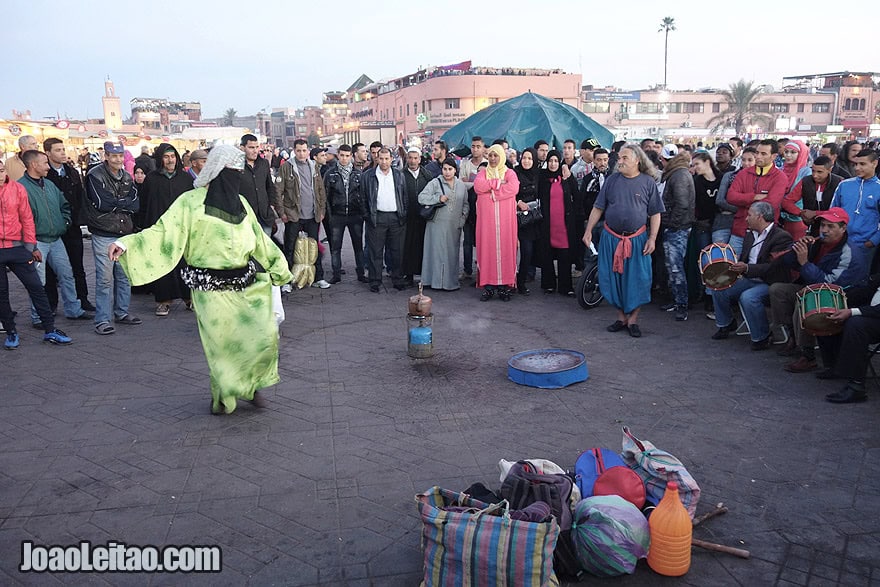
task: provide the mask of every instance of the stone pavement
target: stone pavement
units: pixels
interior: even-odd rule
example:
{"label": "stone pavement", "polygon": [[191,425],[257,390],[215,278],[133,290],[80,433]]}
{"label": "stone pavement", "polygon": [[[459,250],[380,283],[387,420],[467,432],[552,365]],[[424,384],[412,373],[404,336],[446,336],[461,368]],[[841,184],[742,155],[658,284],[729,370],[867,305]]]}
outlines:
{"label": "stone pavement", "polygon": [[[210,416],[208,374],[193,316],[178,301],[168,318],[156,318],[151,296],[135,296],[131,309],[145,321],[104,338],[94,334],[90,323],[58,321],[76,342],[66,348],[45,345],[29,326],[23,287],[12,277],[13,303],[23,321],[21,350],[0,353],[0,440],[0,580],[3,584],[222,585],[418,585],[421,570],[420,525],[413,495],[435,484],[460,490],[477,481],[498,488],[497,460],[544,457],[570,468],[581,451],[596,446],[621,447],[621,425],[682,459],[703,489],[699,514],[723,501],[731,511],[694,530],[697,538],[751,550],[750,561],[695,549],[690,573],[679,579],[661,578],[642,563],[634,576],[610,580],[587,579],[582,584],[647,585],[880,585],[880,492],[872,475],[880,469],[880,387],[872,381],[867,404],[834,406],[822,398],[840,383],[786,374],[774,351],[752,353],[745,338],[711,341],[714,325],[695,310],[684,324],[650,306],[643,311],[643,339],[604,331],[615,315],[607,305],[585,312],[572,300],[535,289],[530,297],[480,303],[476,289],[434,293],[436,357],[413,361],[405,355],[405,301],[414,291],[370,293],[355,277],[349,261],[346,280],[328,290],[306,289],[288,295],[281,347],[281,384],[265,391],[266,410],[243,403],[232,416]],[[218,575],[154,574],[19,574],[22,540],[47,545],[118,541],[133,545],[221,545],[224,571]],[[587,354],[590,380],[559,391],[544,391],[515,385],[506,379],[506,360],[517,351],[549,347],[574,348]]]}

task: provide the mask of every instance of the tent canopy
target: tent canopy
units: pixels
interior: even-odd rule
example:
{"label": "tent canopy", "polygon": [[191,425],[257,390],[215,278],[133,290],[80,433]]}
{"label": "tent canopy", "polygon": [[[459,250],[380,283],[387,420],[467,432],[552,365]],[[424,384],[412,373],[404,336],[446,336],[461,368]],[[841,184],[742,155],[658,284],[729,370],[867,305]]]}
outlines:
{"label": "tent canopy", "polygon": [[561,150],[565,140],[571,138],[580,146],[581,141],[588,138],[596,138],[604,148],[610,148],[615,136],[604,127],[572,106],[534,93],[529,92],[491,106],[472,115],[446,132],[442,137],[451,151],[468,152],[472,136],[482,136],[487,144],[502,137],[507,140],[511,148],[521,151],[541,139],[546,140],[551,146]]}

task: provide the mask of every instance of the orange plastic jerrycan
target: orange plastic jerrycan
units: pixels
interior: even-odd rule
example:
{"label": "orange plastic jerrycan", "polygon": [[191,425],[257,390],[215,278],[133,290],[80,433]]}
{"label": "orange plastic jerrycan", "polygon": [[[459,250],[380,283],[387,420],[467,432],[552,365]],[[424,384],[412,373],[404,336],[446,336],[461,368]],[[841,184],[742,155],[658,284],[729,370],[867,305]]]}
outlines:
{"label": "orange plastic jerrycan", "polygon": [[692,521],[680,498],[677,483],[670,480],[663,497],[649,518],[650,538],[651,538],[647,561],[652,570],[662,575],[671,576],[680,576],[686,574],[689,569],[691,561]]}

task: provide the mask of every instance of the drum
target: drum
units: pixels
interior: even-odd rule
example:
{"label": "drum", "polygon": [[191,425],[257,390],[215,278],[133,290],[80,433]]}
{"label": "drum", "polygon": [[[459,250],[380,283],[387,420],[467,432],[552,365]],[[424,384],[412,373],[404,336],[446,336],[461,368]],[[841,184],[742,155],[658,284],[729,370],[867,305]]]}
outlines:
{"label": "drum", "polygon": [[735,250],[727,243],[713,243],[700,250],[700,272],[703,283],[707,288],[717,291],[731,288],[741,274],[729,270],[730,266],[737,261]]}
{"label": "drum", "polygon": [[847,301],[843,288],[835,284],[820,283],[806,286],[797,293],[798,304],[802,328],[807,332],[816,336],[827,336],[837,334],[843,330],[844,323],[831,321],[829,315],[839,310],[847,308]]}

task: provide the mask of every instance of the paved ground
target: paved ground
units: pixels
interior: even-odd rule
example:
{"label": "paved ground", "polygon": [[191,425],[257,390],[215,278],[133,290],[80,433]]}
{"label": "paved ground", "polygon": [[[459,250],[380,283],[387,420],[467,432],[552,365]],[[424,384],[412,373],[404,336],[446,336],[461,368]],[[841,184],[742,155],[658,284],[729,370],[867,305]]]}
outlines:
{"label": "paved ground", "polygon": [[[267,410],[244,405],[230,417],[210,417],[207,369],[192,314],[178,304],[167,319],[153,316],[152,297],[136,296],[131,309],[146,321],[141,327],[119,327],[111,337],[95,336],[90,323],[59,321],[76,343],[65,348],[44,345],[28,325],[23,289],[13,280],[14,306],[25,319],[20,351],[0,353],[0,441],[0,582],[7,584],[418,585],[422,563],[414,495],[435,484],[459,490],[478,480],[497,488],[497,460],[543,456],[570,467],[580,451],[599,445],[620,449],[622,425],[681,458],[704,490],[699,513],[723,500],[731,512],[696,529],[696,537],[751,550],[750,561],[695,549],[690,573],[678,580],[662,579],[642,564],[634,576],[600,582],[621,585],[880,585],[880,495],[875,474],[880,468],[880,396],[873,382],[868,404],[836,406],[822,400],[837,384],[784,373],[774,352],[751,353],[745,339],[710,341],[714,326],[697,311],[683,324],[652,306],[643,311],[643,339],[605,332],[614,315],[607,305],[585,313],[571,299],[534,293],[528,298],[480,303],[473,287],[454,293],[434,292],[436,356],[426,361],[406,357],[404,315],[410,291],[373,294],[354,280],[351,266],[346,280],[329,290],[305,289],[289,296],[281,346],[282,383],[266,392]],[[221,575],[40,575],[18,573],[22,540],[48,545],[116,541],[142,545],[219,544],[224,551]],[[506,360],[516,351],[548,347],[573,348],[587,354],[590,380],[557,392],[516,386],[506,379]]]}

